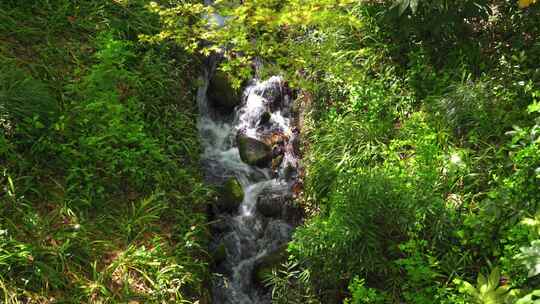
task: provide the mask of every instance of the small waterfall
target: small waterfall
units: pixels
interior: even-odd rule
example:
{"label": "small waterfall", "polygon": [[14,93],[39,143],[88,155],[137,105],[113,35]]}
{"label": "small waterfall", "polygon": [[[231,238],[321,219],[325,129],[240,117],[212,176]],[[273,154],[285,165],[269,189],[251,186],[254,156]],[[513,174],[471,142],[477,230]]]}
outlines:
{"label": "small waterfall", "polygon": [[[263,81],[255,79],[245,88],[240,105],[236,107],[232,115],[223,115],[208,101],[207,93],[212,72],[206,71],[198,95],[200,115],[198,126],[204,150],[202,157],[208,181],[217,185],[232,177],[240,183],[244,192],[244,198],[238,209],[231,213],[223,212],[213,208],[213,221],[219,223],[219,228],[212,228],[213,238],[210,250],[215,250],[220,246],[225,248],[225,258],[214,266],[213,293],[213,304],[236,304],[271,303],[271,296],[261,283],[254,279],[254,272],[265,259],[279,252],[290,239],[299,213],[292,203],[292,189],[297,177],[298,163],[293,144],[297,135],[292,122],[291,97],[282,78],[275,76]],[[242,161],[237,142],[238,133],[272,145],[273,160],[271,165],[261,167],[251,166]],[[262,201],[282,211],[271,216],[265,216],[257,206]],[[267,118],[265,123],[261,125],[261,118],[265,114]]]}

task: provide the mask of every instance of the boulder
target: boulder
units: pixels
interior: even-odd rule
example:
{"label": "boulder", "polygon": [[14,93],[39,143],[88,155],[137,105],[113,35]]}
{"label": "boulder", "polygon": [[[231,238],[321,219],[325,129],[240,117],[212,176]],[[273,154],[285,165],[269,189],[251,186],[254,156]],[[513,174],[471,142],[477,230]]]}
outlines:
{"label": "boulder", "polygon": [[224,243],[222,241],[212,252],[211,256],[212,258],[212,262],[217,265],[226,260],[226,248]]}
{"label": "boulder", "polygon": [[236,211],[242,202],[244,197],[244,193],[242,187],[236,178],[229,178],[218,190],[218,199],[217,206],[220,211],[227,212],[232,212]]}
{"label": "boulder", "polygon": [[224,215],[218,215],[212,222],[211,220],[210,226],[211,230],[215,233],[222,233],[230,230],[230,227],[228,223],[231,220]]}
{"label": "boulder", "polygon": [[288,223],[292,224],[293,226],[297,226],[301,224],[304,217],[305,217],[305,213],[304,209],[293,200],[291,200],[285,205],[283,214],[282,218]]}
{"label": "boulder", "polygon": [[271,114],[268,112],[266,111],[262,113],[260,118],[259,123],[260,126],[265,125],[269,122],[271,118]]}
{"label": "boulder", "polygon": [[268,165],[272,159],[272,151],[271,147],[263,142],[253,138],[243,135],[239,135],[237,138],[238,147],[242,161],[249,165],[264,167]]}
{"label": "boulder", "polygon": [[255,265],[254,272],[254,282],[260,286],[264,286],[265,279],[272,273],[272,270],[278,268],[282,264],[287,261],[288,256],[287,253],[287,246],[286,244],[280,247],[277,251],[269,254],[261,259],[260,262]]}
{"label": "boulder", "polygon": [[304,216],[304,209],[296,203],[292,195],[285,195],[278,193],[262,192],[257,199],[256,206],[258,213],[267,218],[279,218],[290,224],[299,224]]}
{"label": "boulder", "polygon": [[215,105],[227,111],[233,111],[236,106],[240,104],[241,100],[241,95],[240,90],[233,88],[231,78],[224,72],[218,70],[212,78],[211,78],[207,92],[207,96],[210,101]]}
{"label": "boulder", "polygon": [[263,193],[257,198],[256,208],[258,212],[262,215],[266,217],[280,217],[282,213],[283,207],[285,203],[285,199],[277,194],[267,193]]}

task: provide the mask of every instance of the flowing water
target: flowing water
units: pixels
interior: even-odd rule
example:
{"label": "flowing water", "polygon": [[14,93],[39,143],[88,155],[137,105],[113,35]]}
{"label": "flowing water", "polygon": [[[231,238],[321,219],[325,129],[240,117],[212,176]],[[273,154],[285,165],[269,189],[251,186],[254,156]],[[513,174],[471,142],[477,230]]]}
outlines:
{"label": "flowing water", "polygon": [[[254,278],[256,269],[270,257],[279,253],[290,239],[299,213],[291,204],[293,194],[291,190],[296,180],[298,165],[295,144],[298,135],[294,126],[291,108],[291,96],[283,80],[276,76],[264,81],[254,79],[244,90],[240,105],[236,107],[233,114],[224,114],[217,110],[207,98],[207,92],[212,72],[207,72],[198,93],[200,116],[198,126],[204,150],[202,157],[208,181],[217,185],[232,177],[236,178],[243,188],[244,198],[238,209],[233,213],[221,212],[215,208],[211,211],[214,223],[212,227],[213,239],[210,252],[221,246],[225,248],[225,258],[214,266],[213,293],[213,304],[236,304],[271,303],[270,291]],[[241,159],[236,140],[238,133],[272,144],[274,156],[280,159],[267,167],[260,168],[246,164]],[[258,202],[265,202],[282,211],[269,217],[263,215],[258,208]],[[269,113],[270,120],[262,125],[261,118],[265,112]],[[272,138],[280,138],[276,142],[272,143]]]}

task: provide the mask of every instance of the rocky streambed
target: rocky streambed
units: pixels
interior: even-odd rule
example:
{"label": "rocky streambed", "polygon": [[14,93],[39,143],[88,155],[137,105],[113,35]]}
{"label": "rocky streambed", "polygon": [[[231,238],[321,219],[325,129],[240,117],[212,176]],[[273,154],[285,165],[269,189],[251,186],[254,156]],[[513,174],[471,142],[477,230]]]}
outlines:
{"label": "rocky streambed", "polygon": [[213,303],[226,304],[271,303],[270,291],[263,284],[264,276],[287,258],[285,249],[295,228],[303,217],[302,210],[295,202],[295,189],[299,189],[299,130],[296,124],[298,115],[293,110],[293,93],[281,77],[275,76],[265,80],[254,79],[241,90],[233,90],[228,77],[212,68],[207,71],[198,93],[199,110],[201,114],[198,127],[204,148],[203,159],[207,180],[216,185],[219,194],[209,209],[213,239],[209,249],[213,258],[212,265],[214,276],[212,281]]}

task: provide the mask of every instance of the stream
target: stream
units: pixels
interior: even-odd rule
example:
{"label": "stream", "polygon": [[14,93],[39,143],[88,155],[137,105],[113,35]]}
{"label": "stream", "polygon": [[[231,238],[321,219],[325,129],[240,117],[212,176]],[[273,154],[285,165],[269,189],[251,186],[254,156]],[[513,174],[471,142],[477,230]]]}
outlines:
{"label": "stream", "polygon": [[[265,80],[254,79],[246,85],[240,97],[240,102],[231,113],[225,113],[208,98],[215,67],[210,67],[205,72],[197,97],[200,114],[198,125],[201,141],[204,149],[202,159],[207,181],[219,187],[231,180],[237,181],[243,191],[243,200],[232,210],[224,210],[213,204],[209,211],[213,238],[209,249],[211,253],[221,252],[222,256],[213,262],[212,297],[215,304],[232,304],[271,303],[270,291],[265,285],[258,273],[265,268],[282,262],[286,245],[290,240],[295,226],[301,218],[301,210],[293,204],[293,189],[297,180],[298,170],[298,132],[294,124],[291,93],[283,79],[277,75]],[[272,152],[266,159],[256,165],[249,165],[242,159],[239,144],[240,140],[248,141],[247,150],[252,148],[253,142]]]}

